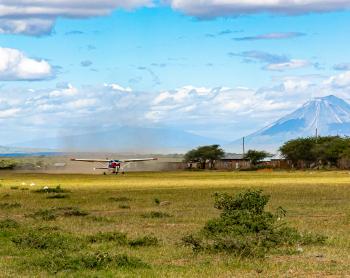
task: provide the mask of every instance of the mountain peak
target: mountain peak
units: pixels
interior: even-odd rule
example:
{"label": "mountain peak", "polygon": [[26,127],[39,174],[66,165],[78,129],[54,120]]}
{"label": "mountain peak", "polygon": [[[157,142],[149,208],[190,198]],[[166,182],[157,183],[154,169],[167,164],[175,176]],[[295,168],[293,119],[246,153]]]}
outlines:
{"label": "mountain peak", "polygon": [[251,144],[250,148],[256,148],[259,146],[266,149],[270,145],[274,145],[274,149],[276,149],[286,141],[300,137],[305,137],[314,136],[317,128],[318,134],[323,136],[334,135],[350,135],[350,104],[338,97],[333,95],[329,95],[327,96],[314,98],[306,103],[298,109],[259,131],[248,136],[246,140],[247,144]]}
{"label": "mountain peak", "polygon": [[315,97],[315,99],[328,100],[342,100],[334,95],[327,95],[329,96],[319,97]]}

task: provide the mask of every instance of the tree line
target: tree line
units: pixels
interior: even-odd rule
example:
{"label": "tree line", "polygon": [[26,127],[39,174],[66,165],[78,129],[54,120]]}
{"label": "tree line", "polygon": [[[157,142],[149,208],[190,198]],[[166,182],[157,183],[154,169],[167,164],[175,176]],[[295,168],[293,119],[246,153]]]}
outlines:
{"label": "tree line", "polygon": [[337,166],[339,161],[342,159],[349,160],[350,158],[350,137],[330,136],[323,137],[314,137],[300,138],[288,141],[279,149],[283,157],[291,162],[293,166],[298,167],[302,162],[304,165],[304,167],[321,166]]}
{"label": "tree line", "polygon": [[[325,136],[323,137],[310,137],[294,139],[286,142],[279,149],[282,158],[290,162],[291,166],[296,167],[336,166],[338,166],[339,160],[347,160],[350,162],[350,137],[332,136]],[[202,146],[191,150],[185,154],[184,161],[191,163],[200,163],[200,168],[205,169],[206,165],[209,165],[209,168],[214,169],[216,161],[222,159],[225,155],[224,150],[218,145],[211,145],[207,146]],[[255,150],[250,150],[241,158],[248,160],[253,168],[265,159],[273,155],[265,151]]]}
{"label": "tree line", "polygon": [[[224,150],[218,145],[211,145],[207,146],[202,146],[191,150],[185,154],[184,161],[190,163],[199,163],[201,169],[205,169],[207,164],[209,165],[209,168],[214,169],[216,161],[223,158],[225,154]],[[251,165],[256,166],[259,162],[272,155],[265,151],[249,150],[244,156],[243,158],[250,161]]]}

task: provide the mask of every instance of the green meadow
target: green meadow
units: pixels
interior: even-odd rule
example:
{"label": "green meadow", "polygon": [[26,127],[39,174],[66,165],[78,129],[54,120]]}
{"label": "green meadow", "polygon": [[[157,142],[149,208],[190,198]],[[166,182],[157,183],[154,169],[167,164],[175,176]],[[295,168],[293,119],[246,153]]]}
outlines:
{"label": "green meadow", "polygon": [[[350,173],[346,171],[306,172],[194,172],[130,173],[124,175],[71,175],[21,174],[9,172],[0,172],[0,277],[45,277],[49,276],[66,277],[348,277],[350,273]],[[261,258],[236,257],[226,253],[204,252],[196,253],[182,242],[183,237],[201,229],[208,220],[217,217],[221,212],[214,208],[214,193],[237,193],[249,188],[260,189],[271,196],[267,209],[273,211],[281,206],[287,211],[286,221],[301,232],[313,232],[328,237],[324,245],[297,246],[295,252],[272,252]]]}

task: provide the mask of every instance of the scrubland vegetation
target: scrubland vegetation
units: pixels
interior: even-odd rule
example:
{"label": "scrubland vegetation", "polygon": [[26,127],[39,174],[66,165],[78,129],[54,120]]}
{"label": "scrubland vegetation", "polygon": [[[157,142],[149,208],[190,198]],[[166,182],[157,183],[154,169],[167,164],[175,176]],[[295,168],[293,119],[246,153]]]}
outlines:
{"label": "scrubland vegetation", "polygon": [[57,175],[3,173],[0,178],[0,277],[32,276],[87,277],[237,277],[310,277],[321,276],[344,277],[350,273],[350,177],[349,172],[277,172],[271,173],[235,172],[129,173],[123,176]]}

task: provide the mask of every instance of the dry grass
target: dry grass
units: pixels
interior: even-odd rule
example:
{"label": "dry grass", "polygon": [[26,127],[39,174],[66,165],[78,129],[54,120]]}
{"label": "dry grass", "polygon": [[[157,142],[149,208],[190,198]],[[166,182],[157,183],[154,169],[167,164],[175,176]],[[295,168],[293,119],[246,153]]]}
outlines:
{"label": "dry grass", "polygon": [[[128,238],[135,239],[154,235],[159,241],[158,245],[133,248],[127,245],[117,245],[112,240],[93,244],[84,242],[77,254],[88,257],[96,251],[105,252],[113,256],[125,254],[140,259],[152,267],[134,269],[114,266],[110,266],[99,269],[82,269],[62,271],[58,272],[58,276],[91,277],[135,276],[140,277],[268,277],[346,277],[350,272],[350,172],[285,172],[263,173],[195,172],[160,173],[129,173],[123,176],[60,175],[0,173],[0,203],[21,203],[21,207],[0,210],[0,220],[13,219],[19,223],[20,227],[0,230],[0,277],[37,276],[47,276],[53,273],[46,270],[39,262],[54,252],[54,250],[39,250],[28,248],[20,248],[11,241],[11,237],[17,234],[26,234],[29,230],[49,233],[51,227],[55,234],[60,233],[66,237],[79,238],[83,243],[85,238],[99,233],[118,232],[126,233]],[[296,254],[274,254],[265,259],[239,259],[223,254],[193,254],[190,248],[180,245],[183,236],[200,228],[208,219],[216,216],[217,212],[213,207],[212,195],[216,192],[233,193],[246,188],[260,188],[271,195],[270,210],[282,206],[287,210],[287,218],[292,225],[303,231],[313,231],[330,237],[325,246],[303,247],[303,251]],[[24,216],[41,210],[61,207],[73,207],[90,214],[84,217],[66,217],[59,215],[53,222]],[[32,191],[48,186],[54,187],[60,184],[62,188],[70,191],[69,198],[55,199],[48,199],[48,193],[36,194]],[[119,202],[111,201],[111,198],[127,198],[131,209],[122,209]],[[157,211],[171,215],[163,218],[145,218],[141,216]],[[21,187],[22,183],[37,184],[28,190],[10,190],[15,186]],[[154,202],[155,198],[170,202],[167,206],[159,206]]]}

